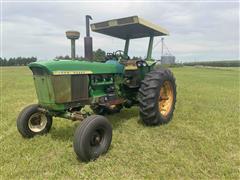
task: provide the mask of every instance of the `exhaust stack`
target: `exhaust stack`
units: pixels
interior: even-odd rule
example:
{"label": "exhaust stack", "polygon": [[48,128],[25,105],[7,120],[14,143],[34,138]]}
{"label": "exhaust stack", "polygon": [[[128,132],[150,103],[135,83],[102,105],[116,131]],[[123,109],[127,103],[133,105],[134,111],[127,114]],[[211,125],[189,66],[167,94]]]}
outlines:
{"label": "exhaust stack", "polygon": [[86,37],[84,37],[84,43],[85,59],[90,60],[92,60],[93,56],[93,50],[92,41],[92,37],[90,37],[90,20],[92,20],[92,17],[90,15],[86,15]]}
{"label": "exhaust stack", "polygon": [[75,45],[75,40],[79,39],[80,35],[81,34],[77,31],[66,31],[66,37],[71,40],[71,58],[74,59],[75,59],[75,48],[76,50]]}

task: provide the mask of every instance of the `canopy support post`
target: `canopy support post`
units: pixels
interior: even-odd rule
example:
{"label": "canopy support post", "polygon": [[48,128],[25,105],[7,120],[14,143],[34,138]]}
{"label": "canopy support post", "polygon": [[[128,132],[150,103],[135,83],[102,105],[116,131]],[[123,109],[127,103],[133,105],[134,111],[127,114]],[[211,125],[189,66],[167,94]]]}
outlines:
{"label": "canopy support post", "polygon": [[126,39],[125,44],[124,51],[124,55],[127,56],[128,54],[129,47],[129,43],[130,39]]}
{"label": "canopy support post", "polygon": [[151,60],[152,56],[153,43],[154,37],[155,36],[150,36],[148,48],[147,55],[147,60]]}

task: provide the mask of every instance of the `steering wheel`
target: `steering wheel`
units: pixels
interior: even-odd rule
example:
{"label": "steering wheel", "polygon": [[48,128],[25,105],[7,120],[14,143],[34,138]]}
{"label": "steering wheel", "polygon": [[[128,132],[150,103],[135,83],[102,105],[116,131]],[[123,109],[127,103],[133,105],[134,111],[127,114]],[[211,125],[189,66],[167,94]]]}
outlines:
{"label": "steering wheel", "polygon": [[120,50],[117,50],[117,52],[116,50],[114,54],[117,56],[123,56],[124,55],[124,51]]}
{"label": "steering wheel", "polygon": [[126,55],[125,55],[124,51],[120,50],[117,50],[117,52],[116,50],[114,54],[118,61],[120,61],[122,59],[128,59],[130,58]]}

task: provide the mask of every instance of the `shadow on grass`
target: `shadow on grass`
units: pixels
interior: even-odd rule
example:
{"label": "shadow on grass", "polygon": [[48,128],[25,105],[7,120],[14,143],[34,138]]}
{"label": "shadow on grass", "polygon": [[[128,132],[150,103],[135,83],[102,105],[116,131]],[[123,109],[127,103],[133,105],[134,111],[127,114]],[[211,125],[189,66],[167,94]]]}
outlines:
{"label": "shadow on grass", "polygon": [[132,118],[138,119],[138,109],[137,107],[133,107],[128,109],[126,108],[125,108],[119,113],[114,114],[106,116],[107,118],[110,122],[112,124],[113,130],[116,129],[118,129],[122,124],[126,122]]}
{"label": "shadow on grass", "polygon": [[50,131],[51,137],[51,138],[55,140],[68,141],[72,141],[73,139],[74,134],[77,127],[78,127],[79,123],[73,122],[68,122],[72,124],[69,125],[60,127],[55,127]]}
{"label": "shadow on grass", "polygon": [[[118,129],[122,124],[126,122],[132,118],[138,119],[138,109],[137,107],[133,107],[129,109],[124,109],[119,113],[114,114],[110,115],[106,115],[106,117],[110,122],[112,124],[113,130],[116,129]],[[68,122],[73,124],[61,127],[53,127],[51,131],[50,130],[51,138],[55,140],[68,141],[72,141],[76,128],[82,123],[74,122]],[[139,119],[138,122],[139,124]]]}

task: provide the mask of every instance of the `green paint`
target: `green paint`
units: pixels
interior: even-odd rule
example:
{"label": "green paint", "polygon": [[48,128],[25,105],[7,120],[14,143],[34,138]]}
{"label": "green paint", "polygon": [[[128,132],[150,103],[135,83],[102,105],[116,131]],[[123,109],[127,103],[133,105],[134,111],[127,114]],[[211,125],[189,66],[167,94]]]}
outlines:
{"label": "green paint", "polygon": [[[76,61],[66,60],[61,61],[53,61],[33,63],[29,65],[30,68],[37,67],[41,69],[44,69],[49,73],[45,73],[41,75],[34,75],[34,81],[37,94],[39,102],[43,107],[45,107],[51,111],[63,111],[66,109],[66,105],[71,102],[71,75],[68,74],[64,75],[51,75],[55,71],[87,71],[90,69],[97,74],[98,73],[104,74],[109,73],[113,74],[120,71],[118,69],[116,72],[116,65],[114,64],[95,63],[89,62]],[[93,102],[95,98],[107,95],[106,94],[106,88],[114,84],[113,77],[106,79],[98,79],[89,81],[89,95]],[[95,66],[95,68],[92,67]]]}
{"label": "green paint", "polygon": [[39,104],[44,107],[51,110],[61,111],[65,109],[65,108],[64,104],[60,103],[56,103],[55,100],[55,96],[52,84],[52,81],[51,76],[46,76],[46,75],[44,76],[34,76],[34,82],[37,95]]}
{"label": "green paint", "polygon": [[48,104],[55,103],[54,99],[55,99],[54,95],[53,90],[51,79],[51,77],[49,76],[34,76],[34,82],[37,95],[39,103],[42,104]]}
{"label": "green paint", "polygon": [[47,61],[40,61],[29,64],[29,66],[30,68],[37,67],[41,68],[45,70],[50,74],[53,74],[54,71],[90,71],[94,74],[106,74],[119,73],[119,74],[123,73],[123,68],[119,68],[116,64],[111,64],[96,62],[83,61],[71,60],[51,60]]}
{"label": "green paint", "polygon": [[[66,110],[68,103],[72,103],[71,100],[71,75],[67,73],[73,74],[77,73],[81,74],[82,73],[91,76],[95,74],[110,74],[113,75],[109,78],[98,79],[98,77],[94,80],[90,78],[89,85],[89,97],[91,100],[91,102],[97,102],[99,97],[107,95],[106,90],[109,86],[114,85],[117,93],[121,98],[136,100],[137,92],[129,90],[127,92],[123,92],[121,88],[122,84],[124,80],[123,76],[124,74],[124,66],[118,64],[120,63],[104,63],[84,61],[62,60],[51,60],[49,61],[40,61],[32,63],[28,66],[31,68],[38,68],[44,70],[42,74],[40,73],[36,75],[34,73],[34,81],[39,102],[39,104],[47,109],[51,112],[62,112]],[[150,59],[148,59],[147,63],[149,66],[140,68],[139,71],[141,79],[144,79],[145,75],[150,71],[152,66],[154,66],[154,62]],[[150,57],[152,48],[153,38],[150,39],[148,54]],[[129,41],[127,39],[125,51],[127,51],[129,45]],[[77,106],[82,104],[79,102],[74,102]],[[63,72],[65,74],[60,74]]]}
{"label": "green paint", "polygon": [[106,91],[107,87],[110,87],[108,86],[113,85],[114,81],[113,83],[113,78],[108,79],[110,80],[102,80],[104,81],[99,80],[94,82],[91,82],[90,84],[92,91],[91,90],[91,95],[93,98],[97,97],[104,96],[106,95]]}

